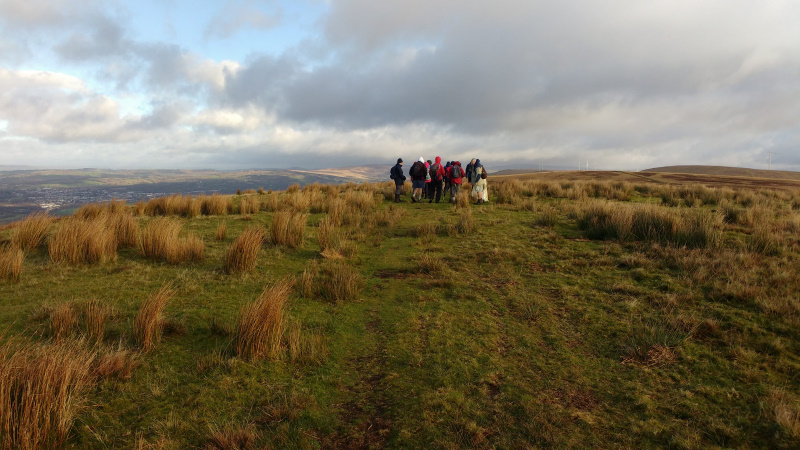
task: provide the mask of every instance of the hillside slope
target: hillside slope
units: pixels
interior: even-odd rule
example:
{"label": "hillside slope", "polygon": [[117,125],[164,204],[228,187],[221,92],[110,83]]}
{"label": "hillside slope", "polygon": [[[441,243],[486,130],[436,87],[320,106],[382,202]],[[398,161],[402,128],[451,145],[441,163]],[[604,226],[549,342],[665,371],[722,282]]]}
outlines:
{"label": "hillside slope", "polygon": [[800,172],[771,170],[718,166],[692,165],[677,165],[652,168],[640,172],[674,173],[725,176],[750,177],[762,178],[781,179],[800,180]]}
{"label": "hillside slope", "polygon": [[[0,394],[0,414],[19,410],[24,399],[43,409],[60,404],[73,415],[47,422],[64,426],[64,448],[90,448],[800,448],[800,192],[714,188],[639,182],[553,180],[489,177],[490,203],[475,206],[462,196],[457,203],[393,203],[392,183],[328,186],[228,196],[154,198],[143,205],[91,205],[54,222],[40,218],[40,234],[33,221],[0,231]],[[62,383],[71,401],[42,403],[39,390],[27,397],[24,386],[38,386],[40,361],[66,361],[85,373],[83,390],[69,377]],[[18,423],[0,420],[0,448],[21,448],[8,438],[16,429],[47,437],[46,423]],[[46,379],[46,393],[60,386],[55,374]],[[146,307],[163,298],[163,310]]]}

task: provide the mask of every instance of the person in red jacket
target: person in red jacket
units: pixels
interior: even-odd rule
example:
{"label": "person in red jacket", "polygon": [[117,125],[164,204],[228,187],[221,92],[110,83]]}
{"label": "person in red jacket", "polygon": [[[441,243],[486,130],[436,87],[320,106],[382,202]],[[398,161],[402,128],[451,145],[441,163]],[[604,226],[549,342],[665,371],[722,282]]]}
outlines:
{"label": "person in red jacket", "polygon": [[442,182],[446,174],[444,168],[441,163],[441,157],[436,155],[435,162],[429,167],[430,179],[430,184],[429,203],[433,202],[435,192],[435,200],[438,204],[442,196]]}
{"label": "person in red jacket", "polygon": [[462,183],[462,178],[466,176],[464,169],[461,167],[461,163],[458,161],[454,161],[447,171],[447,176],[450,181],[451,202],[455,202],[457,196]]}

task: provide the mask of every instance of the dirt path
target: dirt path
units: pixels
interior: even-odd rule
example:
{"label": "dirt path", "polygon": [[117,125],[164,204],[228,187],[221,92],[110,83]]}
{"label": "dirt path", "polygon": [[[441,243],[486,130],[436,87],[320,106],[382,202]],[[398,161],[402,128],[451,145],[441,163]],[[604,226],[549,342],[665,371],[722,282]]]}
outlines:
{"label": "dirt path", "polygon": [[374,343],[371,349],[351,362],[351,370],[358,373],[358,379],[348,390],[348,401],[341,407],[341,419],[342,427],[331,438],[330,446],[336,448],[347,448],[356,449],[385,447],[391,433],[393,425],[387,391],[385,367],[386,363],[385,348],[386,338],[381,330],[381,321],[376,310],[370,310],[370,319],[365,326]]}

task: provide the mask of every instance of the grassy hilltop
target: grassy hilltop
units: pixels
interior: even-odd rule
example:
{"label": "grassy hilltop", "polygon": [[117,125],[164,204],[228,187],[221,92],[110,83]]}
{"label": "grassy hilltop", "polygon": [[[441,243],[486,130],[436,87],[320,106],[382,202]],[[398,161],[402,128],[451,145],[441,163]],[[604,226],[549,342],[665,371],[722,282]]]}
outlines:
{"label": "grassy hilltop", "polygon": [[37,214],[0,232],[0,447],[132,448],[393,447],[427,448],[624,447],[799,447],[800,438],[800,190],[665,184],[637,176],[629,181],[489,177],[490,203],[473,207],[465,196],[455,204],[394,204],[391,184],[292,187],[284,192],[250,192],[229,196],[173,196],[130,205],[120,202],[84,206],[66,219]]}

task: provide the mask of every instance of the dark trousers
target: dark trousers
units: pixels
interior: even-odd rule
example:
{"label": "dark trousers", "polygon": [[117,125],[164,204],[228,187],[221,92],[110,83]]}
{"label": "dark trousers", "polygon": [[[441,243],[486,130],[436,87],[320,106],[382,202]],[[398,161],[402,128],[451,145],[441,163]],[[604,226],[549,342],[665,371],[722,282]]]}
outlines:
{"label": "dark trousers", "polygon": [[395,195],[402,195],[403,192],[404,182],[400,181],[400,182],[397,181],[395,182],[396,186]]}
{"label": "dark trousers", "polygon": [[434,192],[435,194],[435,200],[437,203],[440,201],[442,194],[442,181],[433,181],[433,180],[429,183],[430,185],[429,199],[432,200],[434,199]]}

